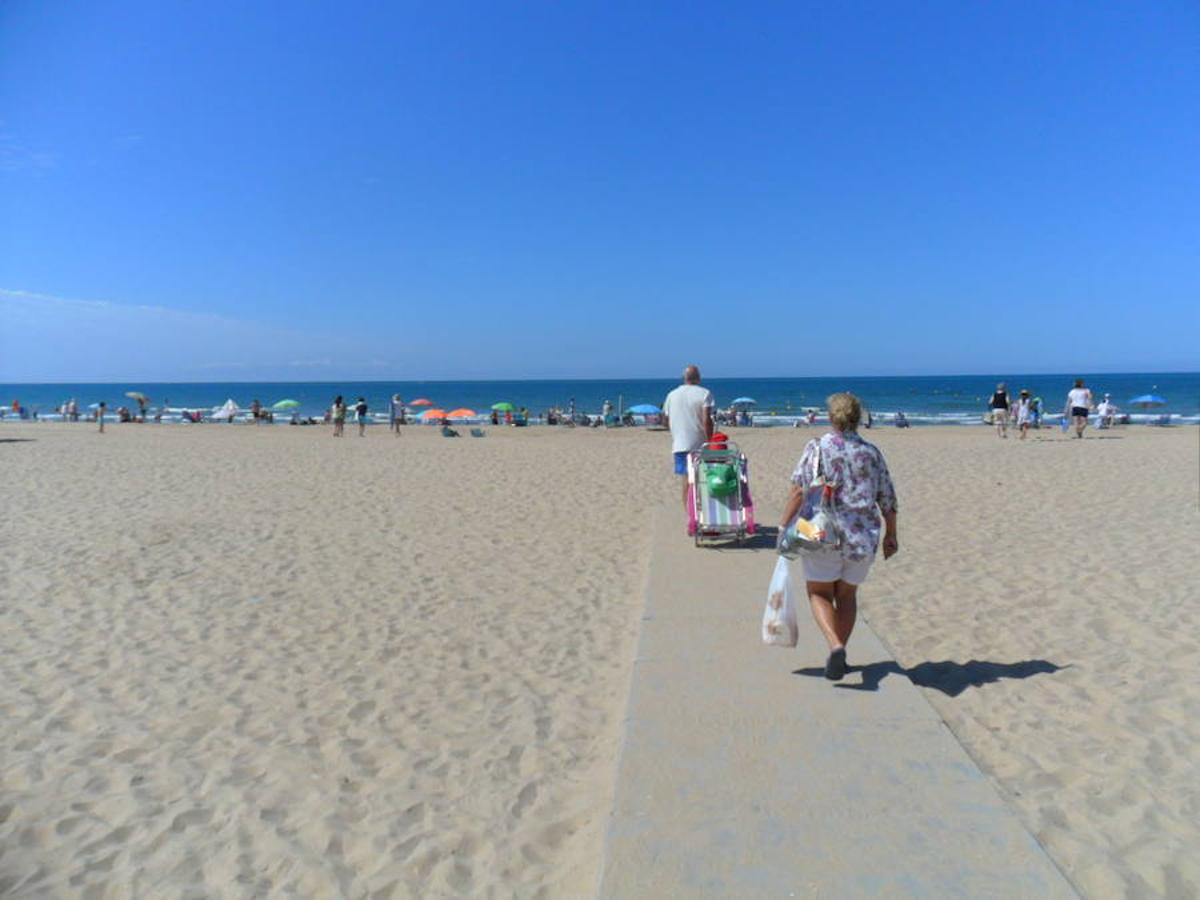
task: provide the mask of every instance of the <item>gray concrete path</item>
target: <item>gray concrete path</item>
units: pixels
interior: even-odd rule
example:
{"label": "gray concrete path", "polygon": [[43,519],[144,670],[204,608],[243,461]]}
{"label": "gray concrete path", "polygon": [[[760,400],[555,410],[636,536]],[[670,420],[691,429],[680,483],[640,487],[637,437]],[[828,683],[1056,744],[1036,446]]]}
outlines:
{"label": "gray concrete path", "polygon": [[[664,509],[657,518],[647,599],[599,891],[602,898],[685,897],[1075,897],[1071,887],[906,676],[898,671],[866,679],[855,670],[838,687],[820,676],[826,650],[804,603],[797,650],[762,646],[759,631],[766,587],[776,558],[773,549],[696,550],[684,535],[679,510]],[[891,662],[891,656],[861,619],[850,645],[850,665]]]}

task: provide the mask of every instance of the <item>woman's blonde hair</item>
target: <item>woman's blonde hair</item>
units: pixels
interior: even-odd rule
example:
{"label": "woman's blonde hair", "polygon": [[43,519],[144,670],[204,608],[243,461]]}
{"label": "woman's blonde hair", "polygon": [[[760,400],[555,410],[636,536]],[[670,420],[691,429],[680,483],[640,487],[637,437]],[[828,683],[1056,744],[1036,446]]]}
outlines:
{"label": "woman's blonde hair", "polygon": [[853,394],[848,392],[840,392],[829,396],[826,401],[831,424],[839,431],[855,431],[860,423],[862,413],[861,401]]}

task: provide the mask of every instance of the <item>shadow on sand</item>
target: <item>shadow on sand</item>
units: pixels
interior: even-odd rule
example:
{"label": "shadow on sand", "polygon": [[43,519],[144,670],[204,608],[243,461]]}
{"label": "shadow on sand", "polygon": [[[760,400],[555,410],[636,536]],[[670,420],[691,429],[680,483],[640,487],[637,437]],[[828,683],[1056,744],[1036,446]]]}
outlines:
{"label": "shadow on sand", "polygon": [[[882,680],[892,674],[907,676],[916,685],[938,690],[950,697],[956,697],[970,687],[978,687],[1005,679],[1022,679],[1041,674],[1051,674],[1068,667],[1038,659],[1012,663],[1001,663],[973,660],[963,663],[948,661],[935,662],[927,661],[906,669],[893,660],[848,667],[848,673],[859,672],[863,676],[860,684],[836,683],[834,687],[860,691],[877,691]],[[824,677],[824,667],[810,667],[796,670],[792,674],[812,677]]]}
{"label": "shadow on sand", "polygon": [[704,545],[706,549],[721,551],[731,550],[735,551],[742,550],[754,550],[775,549],[778,531],[777,526],[767,526],[757,525],[755,535],[746,537],[740,544],[733,540],[726,541]]}
{"label": "shadow on sand", "polygon": [[5,443],[34,442],[37,440],[33,438],[0,438],[0,444]]}

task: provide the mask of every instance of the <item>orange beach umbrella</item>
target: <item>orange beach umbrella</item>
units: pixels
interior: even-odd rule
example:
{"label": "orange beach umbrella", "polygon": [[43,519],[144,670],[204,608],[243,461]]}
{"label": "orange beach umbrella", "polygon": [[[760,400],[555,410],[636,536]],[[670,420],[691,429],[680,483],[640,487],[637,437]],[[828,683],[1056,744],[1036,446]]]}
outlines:
{"label": "orange beach umbrella", "polygon": [[445,410],[435,408],[424,411],[421,415],[422,418],[429,419],[448,418],[447,414]]}
{"label": "orange beach umbrella", "polygon": [[461,408],[450,411],[447,415],[447,418],[466,418],[474,416],[478,414],[473,410],[468,408]]}
{"label": "orange beach umbrella", "polygon": [[412,401],[408,404],[413,407],[420,406],[433,406],[432,401],[426,398],[419,398]]}

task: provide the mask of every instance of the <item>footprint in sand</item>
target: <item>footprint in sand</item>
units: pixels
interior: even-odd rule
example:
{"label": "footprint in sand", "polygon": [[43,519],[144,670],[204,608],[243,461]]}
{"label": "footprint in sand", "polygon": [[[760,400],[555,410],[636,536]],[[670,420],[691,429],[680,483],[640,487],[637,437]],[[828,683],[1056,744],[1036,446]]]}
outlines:
{"label": "footprint in sand", "polygon": [[361,701],[354,706],[348,714],[349,718],[356,722],[360,721],[372,713],[376,707],[375,701]]}
{"label": "footprint in sand", "polygon": [[172,822],[171,829],[176,832],[181,832],[189,827],[197,825],[206,825],[211,819],[213,814],[211,810],[205,809],[195,809],[177,815]]}
{"label": "footprint in sand", "polygon": [[511,813],[514,818],[520,818],[536,800],[538,795],[538,789],[535,782],[530,782],[523,787],[519,793],[517,799],[512,808]]}

